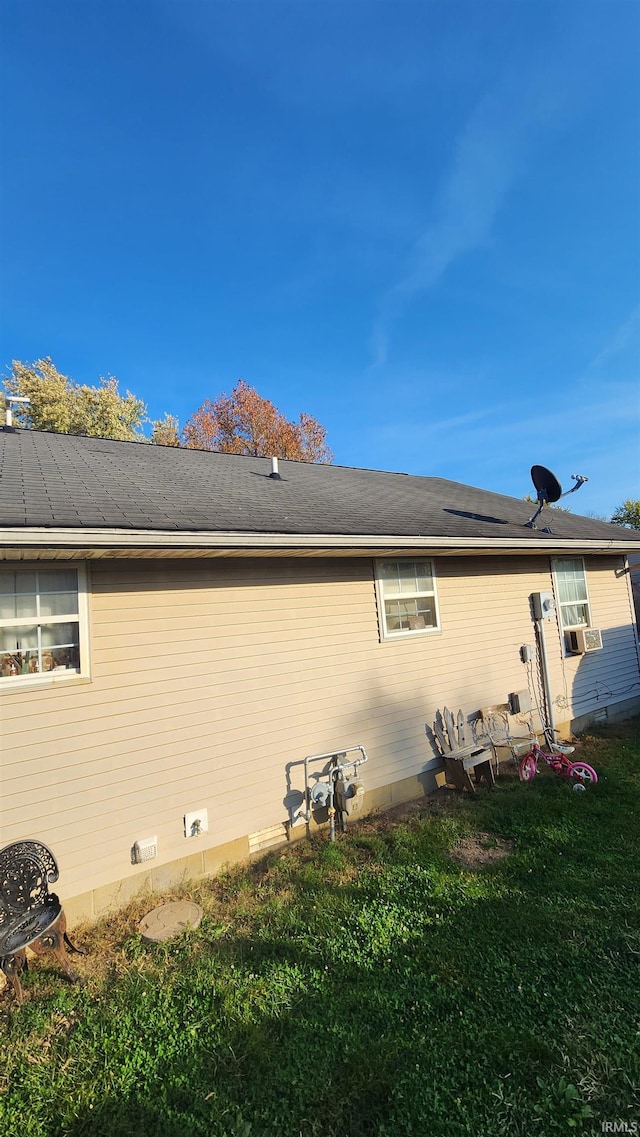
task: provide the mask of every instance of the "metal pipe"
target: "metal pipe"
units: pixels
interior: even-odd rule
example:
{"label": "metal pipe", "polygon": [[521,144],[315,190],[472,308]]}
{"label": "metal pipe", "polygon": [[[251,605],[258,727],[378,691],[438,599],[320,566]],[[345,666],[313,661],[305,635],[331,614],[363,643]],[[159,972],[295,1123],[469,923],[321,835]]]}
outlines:
{"label": "metal pipe", "polygon": [[5,415],[6,413],[5,426],[9,431],[13,431],[13,404],[29,405],[31,398],[22,396],[9,395],[5,397]]}
{"label": "metal pipe", "polygon": [[335,840],[335,815],[333,786],[335,776],[345,768],[352,767],[357,771],[358,767],[366,762],[368,758],[365,749],[362,745],[355,745],[321,754],[306,756],[304,760],[305,795],[307,806],[304,818],[307,824],[311,821],[312,814],[311,809],[311,801],[309,781],[309,762],[324,762],[328,760],[345,757],[348,753],[358,750],[363,756],[351,762],[346,762],[333,766],[330,772],[330,784],[331,788],[328,808],[330,829],[330,840]]}
{"label": "metal pipe", "polygon": [[335,814],[336,812],[334,802],[334,781],[332,776],[330,779],[330,788],[328,809],[329,825],[329,838],[330,842],[335,842]]}
{"label": "metal pipe", "polygon": [[[355,775],[360,765],[367,761],[367,756],[363,746],[356,746],[349,749],[358,750],[362,753],[362,758],[353,761],[337,764],[330,770],[330,781],[331,789],[329,803],[329,838],[331,842],[335,841],[335,816],[336,812],[334,802],[335,798],[334,789],[336,780],[342,773],[346,769],[353,768]],[[346,752],[341,752],[335,756],[346,756]]]}
{"label": "metal pipe", "polygon": [[548,664],[544,627],[545,619],[539,619],[534,622],[538,632],[541,662],[547,721],[545,731],[545,735],[549,731],[551,737],[548,741],[552,745],[556,743],[556,733],[554,720],[550,678]]}

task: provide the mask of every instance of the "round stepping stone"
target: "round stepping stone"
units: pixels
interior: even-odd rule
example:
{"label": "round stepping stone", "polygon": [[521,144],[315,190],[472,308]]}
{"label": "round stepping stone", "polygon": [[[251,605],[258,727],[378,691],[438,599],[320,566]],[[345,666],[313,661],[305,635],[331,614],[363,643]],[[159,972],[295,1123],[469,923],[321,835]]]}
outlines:
{"label": "round stepping stone", "polygon": [[161,942],[167,940],[189,928],[195,928],[199,926],[203,913],[201,907],[194,902],[188,901],[175,901],[161,905],[153,910],[143,918],[139,925],[139,930],[145,942]]}

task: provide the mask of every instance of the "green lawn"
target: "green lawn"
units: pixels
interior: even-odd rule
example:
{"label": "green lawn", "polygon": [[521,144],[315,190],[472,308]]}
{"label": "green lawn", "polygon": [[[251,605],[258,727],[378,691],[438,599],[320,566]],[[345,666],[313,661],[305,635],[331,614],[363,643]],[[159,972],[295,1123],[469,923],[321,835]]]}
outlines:
{"label": "green lawn", "polygon": [[[89,1135],[93,1137],[272,1137],[392,1137],[601,1134],[601,1122],[640,1124],[640,857],[640,725],[637,721],[584,739],[579,754],[598,769],[600,784],[580,794],[546,770],[528,786],[509,774],[474,798],[443,792],[408,820],[366,819],[329,846],[325,834],[189,890],[206,911],[201,927],[166,946],[144,947],[134,930],[148,904],[140,903],[78,936],[91,953],[79,966],[88,977],[85,988],[71,987],[42,961],[25,977],[26,1003],[15,1010],[7,993],[0,997],[0,1132],[5,1137]],[[480,849],[511,850],[499,861],[462,867],[448,854],[463,837]]]}

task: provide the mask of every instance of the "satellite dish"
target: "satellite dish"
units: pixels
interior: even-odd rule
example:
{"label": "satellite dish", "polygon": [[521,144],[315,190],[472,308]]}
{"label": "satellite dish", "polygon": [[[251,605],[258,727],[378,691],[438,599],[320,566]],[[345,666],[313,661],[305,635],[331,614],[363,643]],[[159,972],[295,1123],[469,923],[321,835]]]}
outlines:
{"label": "satellite dish", "polygon": [[537,501],[542,504],[554,503],[558,501],[562,495],[562,489],[560,484],[552,472],[545,467],[540,465],[534,465],[531,469],[531,475],[534,486],[537,492]]}
{"label": "satellite dish", "polygon": [[[570,490],[563,494],[561,486],[554,474],[544,466],[535,465],[531,467],[531,476],[537,495],[538,509],[525,525],[535,529],[535,522],[545,505],[554,503],[577,490],[589,479],[585,475],[571,474],[572,479],[577,483]],[[542,531],[550,533],[551,531],[548,527]]]}

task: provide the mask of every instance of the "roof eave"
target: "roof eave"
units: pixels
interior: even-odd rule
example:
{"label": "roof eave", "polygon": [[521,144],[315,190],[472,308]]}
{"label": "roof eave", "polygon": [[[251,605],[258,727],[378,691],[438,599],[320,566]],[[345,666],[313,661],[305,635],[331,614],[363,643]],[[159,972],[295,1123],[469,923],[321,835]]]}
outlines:
{"label": "roof eave", "polygon": [[226,552],[249,555],[280,552],[290,555],[314,553],[364,555],[383,555],[386,551],[421,550],[445,554],[472,554],[481,555],[572,550],[596,554],[623,553],[639,549],[638,542],[615,538],[568,538],[529,531],[521,537],[477,537],[372,535],[264,533],[234,532],[195,532],[102,528],[25,527],[0,528],[0,550],[45,551],[83,551],[87,556],[135,553],[179,552],[183,556],[198,556],[208,552],[222,555]]}

